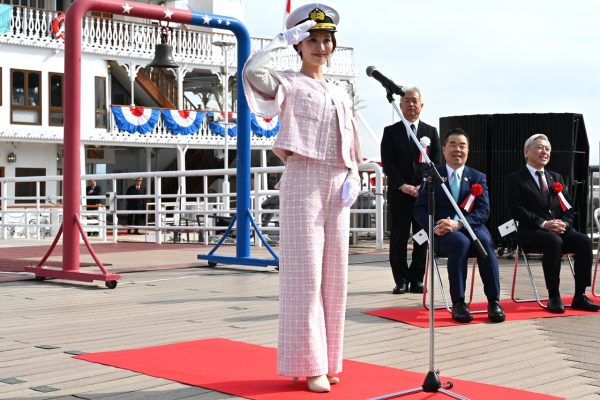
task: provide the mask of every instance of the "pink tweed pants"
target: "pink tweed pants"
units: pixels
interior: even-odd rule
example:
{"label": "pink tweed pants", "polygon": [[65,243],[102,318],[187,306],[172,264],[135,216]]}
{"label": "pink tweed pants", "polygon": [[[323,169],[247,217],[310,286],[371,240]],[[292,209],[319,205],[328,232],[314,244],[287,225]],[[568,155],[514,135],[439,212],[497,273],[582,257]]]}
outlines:
{"label": "pink tweed pants", "polygon": [[280,292],[278,352],[278,374],[289,376],[313,376],[339,373],[342,368],[344,325],[347,289],[349,226],[349,208],[342,206],[342,186],[348,170],[342,165],[333,165],[295,155],[288,158],[284,175],[280,185]]}

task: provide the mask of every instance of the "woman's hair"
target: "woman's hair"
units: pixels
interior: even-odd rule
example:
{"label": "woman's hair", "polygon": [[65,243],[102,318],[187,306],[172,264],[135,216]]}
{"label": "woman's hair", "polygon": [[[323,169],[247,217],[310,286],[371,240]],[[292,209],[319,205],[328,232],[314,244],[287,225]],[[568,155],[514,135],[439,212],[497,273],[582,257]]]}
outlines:
{"label": "woman's hair", "polygon": [[[332,54],[335,49],[337,45],[335,34],[334,32],[329,32],[330,33],[333,45]],[[293,45],[293,47],[294,49],[300,57],[302,60],[302,55],[300,51],[299,50],[298,44]],[[328,31],[321,31],[323,32],[327,32]]]}

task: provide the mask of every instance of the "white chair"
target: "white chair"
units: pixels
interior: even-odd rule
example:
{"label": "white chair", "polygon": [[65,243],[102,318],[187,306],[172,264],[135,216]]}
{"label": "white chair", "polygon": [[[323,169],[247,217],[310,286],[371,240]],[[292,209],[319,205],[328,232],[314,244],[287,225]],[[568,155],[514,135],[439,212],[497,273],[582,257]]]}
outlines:
{"label": "white chair", "polygon": [[[600,240],[599,238],[596,257],[595,266],[592,282],[591,294],[595,297],[600,297],[600,294],[596,293],[596,287],[598,270],[600,251]],[[600,208],[596,208],[594,212],[593,216],[597,232],[600,234]]]}
{"label": "white chair", "polygon": [[[548,299],[542,299],[539,294],[528,257],[535,256],[540,256],[543,254],[537,253],[533,253],[525,251],[517,245],[515,252],[515,262],[511,294],[511,298],[513,302],[518,303],[529,302],[536,301],[541,307],[546,309],[548,307],[541,301],[545,301]],[[534,294],[534,298],[524,299],[520,299],[516,297],[517,277],[519,262],[519,257],[522,256],[526,266],[530,283]],[[575,276],[572,259],[573,253],[565,253],[561,255],[561,260],[566,257],[567,258],[572,275]]]}

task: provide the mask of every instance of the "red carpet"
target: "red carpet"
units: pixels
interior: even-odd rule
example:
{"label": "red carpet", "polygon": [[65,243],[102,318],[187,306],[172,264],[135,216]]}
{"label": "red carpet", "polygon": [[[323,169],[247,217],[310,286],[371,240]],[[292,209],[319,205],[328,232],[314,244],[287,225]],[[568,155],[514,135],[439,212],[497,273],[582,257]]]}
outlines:
{"label": "red carpet", "polygon": [[[600,313],[575,310],[567,306],[564,314],[553,314],[540,307],[536,302],[516,303],[511,300],[503,300],[501,303],[506,315],[506,321],[557,317],[591,315]],[[363,312],[366,314],[386,318],[420,327],[429,327],[429,311],[422,307],[417,308],[389,308]],[[439,327],[459,325],[469,325],[462,323],[458,323],[452,320],[451,315],[447,310],[443,309],[435,310],[435,326]],[[470,324],[490,322],[487,318],[487,312],[483,313],[473,313],[473,320]],[[468,308],[471,310],[487,310],[487,303],[474,303]],[[562,297],[564,304],[570,304],[571,297]]]}
{"label": "red carpet", "polygon": [[[331,392],[326,394],[311,393],[305,390],[306,386],[304,381],[294,382],[289,378],[276,376],[276,349],[223,339],[216,338],[138,349],[87,354],[74,357],[76,358],[126,369],[148,375],[177,381],[251,399],[270,400],[296,400],[318,398],[349,400],[363,400],[422,386],[424,374],[347,360],[344,361],[344,372],[339,375],[341,382],[333,386]],[[555,400],[560,398],[536,393],[460,380],[453,380],[454,384],[452,391],[471,399],[500,400]],[[449,399],[446,395],[439,393],[419,393],[411,395],[406,399]]]}

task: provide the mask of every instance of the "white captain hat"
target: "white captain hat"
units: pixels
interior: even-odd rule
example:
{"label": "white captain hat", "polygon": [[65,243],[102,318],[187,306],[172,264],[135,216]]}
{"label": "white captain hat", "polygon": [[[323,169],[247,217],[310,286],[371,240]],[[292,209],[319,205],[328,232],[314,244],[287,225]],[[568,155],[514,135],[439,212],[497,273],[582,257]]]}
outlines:
{"label": "white captain hat", "polygon": [[310,29],[310,31],[321,30],[336,32],[336,28],[339,21],[339,14],[333,7],[320,3],[310,3],[300,7],[291,12],[286,21],[286,29],[289,29],[308,20],[312,20],[316,22],[316,25]]}

